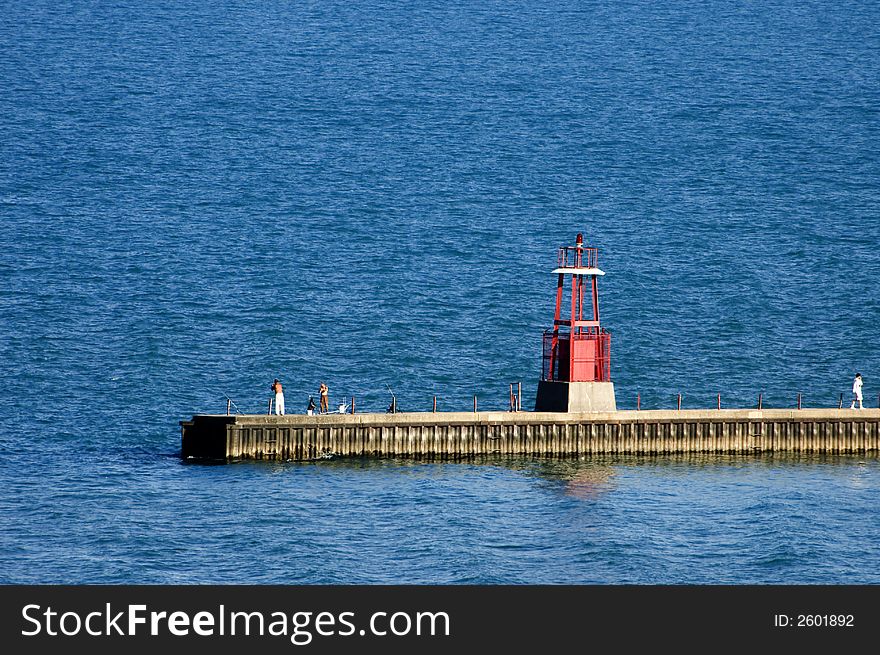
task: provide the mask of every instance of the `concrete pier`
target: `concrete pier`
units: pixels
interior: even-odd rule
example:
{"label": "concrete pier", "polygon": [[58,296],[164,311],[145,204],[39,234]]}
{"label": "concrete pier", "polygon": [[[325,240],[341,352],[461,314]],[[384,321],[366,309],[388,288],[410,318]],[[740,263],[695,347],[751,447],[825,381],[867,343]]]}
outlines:
{"label": "concrete pier", "polygon": [[550,381],[540,380],[538,386],[535,407],[538,412],[565,412],[569,413],[594,412],[615,412],[617,408],[613,382],[570,382]]}
{"label": "concrete pier", "polygon": [[726,410],[664,410],[591,413],[509,412],[292,415],[196,415],[190,420],[180,422],[182,435],[182,457],[232,461],[243,459],[286,460],[311,460],[330,456],[377,457],[408,457],[430,459],[465,459],[484,455],[558,457],[600,454],[662,454],[695,453],[742,454],[766,452],[821,453],[838,454],[880,451],[880,409],[852,410],[845,409],[759,410],[730,409]]}

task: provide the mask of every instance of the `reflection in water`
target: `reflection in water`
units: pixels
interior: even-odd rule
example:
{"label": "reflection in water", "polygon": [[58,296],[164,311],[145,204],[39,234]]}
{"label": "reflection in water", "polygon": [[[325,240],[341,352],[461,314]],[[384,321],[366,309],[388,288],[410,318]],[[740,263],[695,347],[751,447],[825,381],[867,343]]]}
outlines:
{"label": "reflection in water", "polygon": [[790,468],[843,465],[857,467],[851,475],[854,488],[862,485],[867,462],[876,462],[880,455],[873,453],[854,455],[838,455],[795,453],[766,453],[725,455],[717,454],[689,453],[666,455],[603,455],[566,459],[546,459],[521,457],[488,456],[464,458],[460,460],[421,458],[394,458],[346,457],[306,462],[238,462],[237,466],[250,467],[275,474],[315,467],[320,469],[337,470],[392,471],[396,474],[409,474],[446,476],[448,469],[489,466],[513,470],[525,476],[537,479],[538,484],[581,500],[594,500],[616,489],[615,480],[621,472],[626,476],[626,469],[648,467],[660,469],[664,476],[686,477],[701,469],[744,469],[744,473],[762,468],[779,471]]}
{"label": "reflection in water", "polygon": [[509,468],[515,468],[557,484],[562,483],[565,494],[584,500],[592,500],[613,489],[612,479],[615,474],[615,469],[607,461],[591,460],[573,460],[527,461],[508,461]]}
{"label": "reflection in water", "polygon": [[570,459],[559,459],[539,460],[524,458],[493,459],[482,463],[490,463],[519,471],[527,475],[536,477],[557,488],[561,485],[566,495],[585,500],[594,500],[616,488],[615,478],[630,467],[649,467],[662,469],[662,475],[687,476],[700,469],[779,469],[824,466],[850,466],[856,462],[862,470],[867,461],[877,461],[878,453],[861,454],[856,456],[815,453],[768,453],[727,455],[704,453],[688,453],[673,455],[603,455]]}
{"label": "reflection in water", "polygon": [[566,460],[553,462],[538,468],[541,475],[564,482],[565,494],[581,499],[591,500],[612,489],[611,481],[615,473],[614,467],[595,461]]}
{"label": "reflection in water", "polygon": [[593,499],[611,488],[610,480],[614,474],[614,470],[610,467],[603,467],[595,466],[578,471],[567,481],[566,488],[566,493],[577,498],[584,499]]}
{"label": "reflection in water", "polygon": [[734,468],[752,469],[756,467],[771,469],[842,465],[847,466],[857,463],[861,472],[867,460],[876,460],[879,456],[875,453],[856,455],[833,455],[814,453],[779,453],[727,455],[696,453],[673,455],[622,455],[600,456],[572,459],[554,459],[550,460],[516,459],[496,460],[492,463],[523,472],[554,484],[563,483],[565,495],[586,500],[593,500],[615,489],[614,479],[623,467],[661,467],[665,475],[686,476],[698,469],[714,468],[720,470]]}

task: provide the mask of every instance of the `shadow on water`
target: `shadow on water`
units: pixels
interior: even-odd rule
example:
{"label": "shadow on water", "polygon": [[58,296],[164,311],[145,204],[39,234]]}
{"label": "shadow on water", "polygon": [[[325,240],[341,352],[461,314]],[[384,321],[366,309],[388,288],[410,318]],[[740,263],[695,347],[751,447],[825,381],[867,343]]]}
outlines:
{"label": "shadow on water", "polygon": [[819,467],[873,465],[880,461],[880,452],[845,455],[792,453],[738,454],[725,455],[692,453],[673,455],[599,455],[564,458],[513,457],[498,455],[486,455],[457,460],[418,458],[335,457],[301,461],[272,461],[242,460],[228,463],[223,460],[181,460],[185,466],[227,466],[234,470],[248,469],[249,473],[275,475],[293,470],[301,471],[308,467],[328,473],[379,473],[392,476],[426,472],[443,476],[468,477],[468,469],[488,467],[533,479],[565,495],[582,500],[594,500],[615,489],[620,476],[639,471],[684,478],[698,471],[703,473],[724,472],[741,469],[743,474],[763,470],[803,468],[807,471]]}
{"label": "shadow on water", "polygon": [[[294,467],[308,465],[319,465],[359,469],[440,465],[445,466],[499,466],[516,470],[540,468],[547,471],[562,472],[600,466],[689,466],[794,465],[825,465],[861,463],[880,460],[880,451],[854,454],[797,453],[720,454],[698,453],[646,455],[591,455],[572,457],[532,457],[491,454],[461,458],[328,456],[304,460],[259,460],[251,459],[233,460],[189,457],[180,460],[183,465],[191,466],[224,464],[230,466]],[[160,457],[177,459],[181,456],[177,453],[156,453]]]}

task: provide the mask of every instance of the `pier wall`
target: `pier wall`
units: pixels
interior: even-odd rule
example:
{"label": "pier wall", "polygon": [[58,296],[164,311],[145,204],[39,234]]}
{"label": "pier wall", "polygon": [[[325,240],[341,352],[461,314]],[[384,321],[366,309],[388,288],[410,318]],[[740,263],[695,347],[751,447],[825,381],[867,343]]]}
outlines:
{"label": "pier wall", "polygon": [[330,456],[408,457],[434,459],[460,459],[488,455],[560,457],[600,454],[754,453],[763,452],[822,453],[863,453],[880,450],[880,410],[820,409],[784,410],[663,410],[573,414],[519,412],[292,415],[284,416],[252,415],[197,415],[181,424],[183,457],[222,459],[307,460]]}

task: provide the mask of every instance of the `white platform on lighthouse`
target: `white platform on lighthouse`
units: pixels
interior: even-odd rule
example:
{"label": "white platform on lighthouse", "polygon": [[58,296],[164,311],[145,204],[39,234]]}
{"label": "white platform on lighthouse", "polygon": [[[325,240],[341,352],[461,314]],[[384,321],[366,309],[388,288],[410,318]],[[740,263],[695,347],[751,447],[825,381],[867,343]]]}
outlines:
{"label": "white platform on lighthouse", "polygon": [[554,381],[539,381],[535,408],[535,412],[601,412],[616,411],[616,402],[613,382],[576,382]]}
{"label": "white platform on lighthouse", "polygon": [[604,276],[605,274],[603,271],[597,268],[571,267],[562,267],[553,270],[552,274],[560,274],[579,275],[583,276],[590,275]]}

